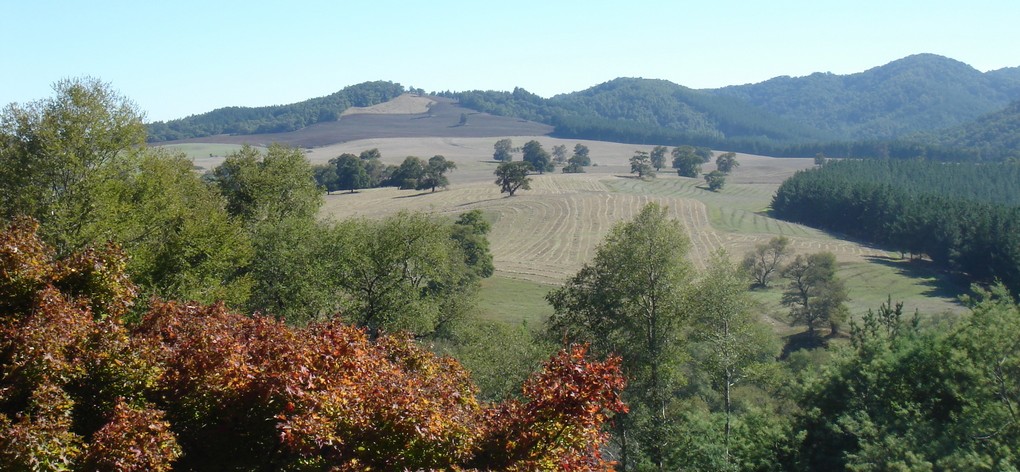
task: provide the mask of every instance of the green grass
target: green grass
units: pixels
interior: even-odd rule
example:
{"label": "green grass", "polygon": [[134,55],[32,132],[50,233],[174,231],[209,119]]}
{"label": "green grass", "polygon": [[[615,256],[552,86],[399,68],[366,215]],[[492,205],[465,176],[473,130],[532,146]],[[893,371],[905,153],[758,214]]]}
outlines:
{"label": "green grass", "polygon": [[221,160],[226,156],[241,149],[242,145],[228,144],[196,143],[188,143],[184,144],[174,144],[158,146],[177,152],[182,152],[199,165],[205,161],[214,160]]}
{"label": "green grass", "polygon": [[773,185],[754,185],[732,184],[728,185],[718,192],[709,191],[702,180],[670,177],[666,176],[647,181],[636,179],[620,179],[606,182],[610,189],[617,192],[644,195],[650,195],[697,200],[705,204],[712,227],[722,231],[740,233],[754,233],[801,236],[805,237],[816,236],[823,237],[818,231],[772,218],[765,214],[775,189]]}
{"label": "green grass", "polygon": [[494,276],[487,279],[482,280],[478,300],[478,314],[481,318],[513,324],[525,322],[533,326],[539,326],[554,312],[543,297],[557,286],[499,276]]}

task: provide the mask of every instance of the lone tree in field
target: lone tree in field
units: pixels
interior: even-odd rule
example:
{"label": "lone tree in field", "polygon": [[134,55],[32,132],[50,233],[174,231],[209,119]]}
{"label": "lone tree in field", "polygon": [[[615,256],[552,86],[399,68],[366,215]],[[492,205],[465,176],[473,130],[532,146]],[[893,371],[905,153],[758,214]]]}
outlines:
{"label": "lone tree in field", "polygon": [[725,183],[725,174],[719,170],[716,170],[704,175],[704,177],[709,188],[713,192],[721,190]]}
{"label": "lone tree in field", "polygon": [[534,169],[541,174],[545,171],[549,171],[553,170],[553,165],[551,161],[551,157],[538,141],[533,140],[526,143],[523,148],[523,161],[530,163]]}
{"label": "lone tree in field", "polygon": [[665,165],[665,156],[668,151],[668,147],[659,145],[661,146],[655,146],[651,152],[650,157],[651,161],[651,165],[658,171]]}
{"label": "lone tree in field", "polygon": [[649,178],[655,178],[655,172],[652,167],[648,151],[635,151],[635,155],[630,158],[631,173],[636,173],[640,179]]}
{"label": "lone tree in field", "polygon": [[508,193],[511,198],[518,189],[522,189],[526,190],[530,189],[530,184],[531,178],[527,176],[532,169],[530,162],[520,161],[517,162],[506,162],[499,165],[494,173],[497,177],[495,183],[501,186],[501,193]]}
{"label": "lone tree in field", "polygon": [[733,152],[728,152],[722,154],[718,156],[716,160],[717,170],[723,173],[727,174],[731,172],[735,168],[739,166],[739,162],[736,161],[736,154]]}
{"label": "lone tree in field", "polygon": [[828,322],[833,335],[837,334],[840,325],[848,316],[848,309],[845,303],[848,299],[848,294],[843,281],[837,278],[835,274],[836,264],[835,257],[830,251],[803,256],[799,254],[781,273],[790,280],[787,290],[783,293],[782,303],[791,307],[791,320],[796,323],[805,324],[812,336],[816,334],[815,328],[820,323]]}
{"label": "lone tree in field", "polygon": [[429,159],[428,163],[425,167],[423,176],[419,181],[417,185],[418,190],[426,189],[430,188],[433,193],[437,187],[441,187],[446,188],[449,184],[448,178],[445,175],[446,172],[456,168],[456,163],[447,160],[443,155],[436,155]]}
{"label": "lone tree in field", "polygon": [[790,254],[789,239],[783,236],[778,236],[765,243],[756,245],[755,249],[746,254],[741,264],[741,269],[752,278],[755,287],[767,288],[772,277],[779,270],[784,259]]}
{"label": "lone tree in field", "polygon": [[512,146],[513,148],[512,140],[508,138],[504,138],[497,141],[494,145],[494,150],[493,159],[502,162],[510,162],[512,159]]}

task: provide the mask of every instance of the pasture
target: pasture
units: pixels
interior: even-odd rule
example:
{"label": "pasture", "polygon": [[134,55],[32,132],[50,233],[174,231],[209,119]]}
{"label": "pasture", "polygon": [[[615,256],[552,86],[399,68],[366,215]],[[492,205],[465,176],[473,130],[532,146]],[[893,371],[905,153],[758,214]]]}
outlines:
{"label": "pasture", "polygon": [[[678,177],[671,169],[663,169],[655,180],[642,181],[629,175],[628,159],[637,149],[649,150],[651,146],[557,139],[544,137],[513,137],[515,147],[537,138],[547,150],[559,143],[571,149],[578,141],[589,146],[594,165],[584,174],[551,173],[533,176],[532,188],[509,198],[500,194],[491,174],[497,164],[491,160],[493,138],[380,138],[316,148],[307,153],[313,162],[323,162],[343,152],[357,152],[378,147],[385,162],[396,164],[409,154],[426,158],[439,153],[459,165],[450,175],[451,187],[434,193],[383,188],[327,196],[323,210],[324,218],[380,217],[403,210],[422,211],[453,217],[466,210],[481,209],[493,223],[490,239],[497,275],[483,286],[481,309],[485,317],[517,322],[548,316],[542,295],[577,272],[593,256],[600,241],[614,224],[631,219],[645,204],[652,202],[668,207],[671,216],[682,221],[692,242],[690,256],[696,267],[704,267],[712,253],[722,248],[736,263],[745,252],[779,234],[789,238],[796,253],[831,251],[837,255],[841,273],[851,291],[851,310],[855,315],[876,307],[890,296],[926,313],[957,312],[963,310],[953,298],[957,289],[927,268],[899,260],[897,254],[836,237],[811,228],[770,218],[765,212],[774,191],[786,176],[813,165],[812,159],[781,159],[738,154],[739,167],[732,173],[721,192],[708,192],[703,180]],[[754,293],[769,316],[781,320],[786,310],[778,304],[779,288]],[[714,162],[704,165],[703,172],[714,170]],[[513,308],[527,312],[514,317]]]}

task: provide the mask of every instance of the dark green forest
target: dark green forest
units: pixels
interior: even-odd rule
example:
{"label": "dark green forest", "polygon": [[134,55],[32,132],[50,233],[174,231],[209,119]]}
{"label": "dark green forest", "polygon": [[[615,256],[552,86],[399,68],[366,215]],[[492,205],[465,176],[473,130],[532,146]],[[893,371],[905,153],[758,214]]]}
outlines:
{"label": "dark green forest", "polygon": [[944,268],[963,273],[976,281],[989,283],[999,279],[1016,293],[1020,292],[1020,165],[1013,163],[987,164],[945,163],[925,161],[869,160],[828,161],[823,167],[799,172],[781,185],[772,202],[772,210],[777,217],[841,233],[906,253],[926,256]]}
{"label": "dark green forest", "polygon": [[390,82],[376,81],[349,86],[333,94],[293,104],[258,107],[228,107],[176,120],[148,124],[148,142],[158,142],[196,138],[221,134],[249,134],[278,133],[292,131],[317,123],[337,120],[346,108],[369,106],[388,101],[405,92],[400,84]]}

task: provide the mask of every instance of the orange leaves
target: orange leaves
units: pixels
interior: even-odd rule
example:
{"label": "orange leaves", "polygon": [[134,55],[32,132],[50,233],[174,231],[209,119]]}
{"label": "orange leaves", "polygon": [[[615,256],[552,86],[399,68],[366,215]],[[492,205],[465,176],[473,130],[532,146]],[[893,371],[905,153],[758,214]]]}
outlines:
{"label": "orange leaves", "polygon": [[164,420],[162,412],[149,408],[137,409],[120,402],[116,406],[109,422],[95,433],[93,440],[84,459],[86,470],[105,471],[145,471],[162,472],[171,470],[171,465],[181,452],[169,423]]}
{"label": "orange leaves", "polygon": [[528,402],[481,405],[469,375],[455,360],[434,355],[407,336],[381,335],[373,341],[362,330],[334,321],[296,329],[271,318],[242,316],[228,311],[222,304],[206,305],[154,300],[139,325],[127,330],[119,319],[132,304],[136,290],[123,272],[124,258],[116,248],[84,252],[59,261],[35,236],[35,223],[18,220],[0,236],[0,468],[58,468],[82,470],[259,469],[409,470],[474,468],[488,470],[598,470],[608,465],[598,453],[606,437],[600,430],[612,412],[626,411],[619,397],[623,384],[618,360],[588,361],[585,347],[575,347],[554,357],[523,389]]}
{"label": "orange leaves", "polygon": [[607,438],[601,427],[612,413],[626,412],[627,408],[620,396],[625,384],[620,368],[620,358],[613,357],[603,362],[588,360],[586,356],[588,347],[576,345],[560,352],[546,363],[542,370],[527,381],[523,390],[528,403],[508,402],[491,410],[488,417],[488,434],[478,458],[478,467],[493,467],[502,470],[604,470],[612,465],[601,457],[600,448]]}

